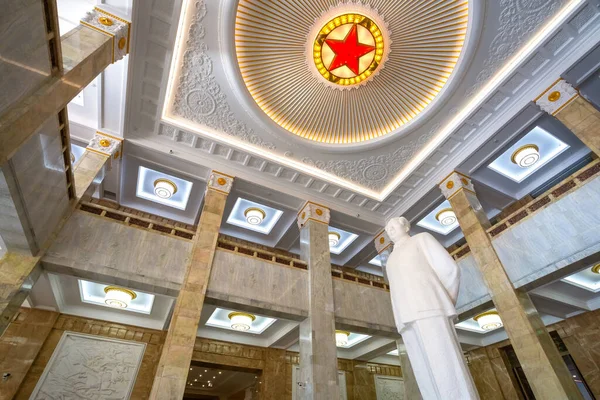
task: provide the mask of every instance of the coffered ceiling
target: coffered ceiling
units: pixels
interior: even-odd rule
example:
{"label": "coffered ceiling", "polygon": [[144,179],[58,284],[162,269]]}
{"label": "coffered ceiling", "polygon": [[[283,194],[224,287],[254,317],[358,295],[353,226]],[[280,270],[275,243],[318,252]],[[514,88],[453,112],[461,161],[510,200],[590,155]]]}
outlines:
{"label": "coffered ceiling", "polygon": [[[227,172],[253,182],[320,202],[344,212],[379,221],[403,212],[437,185],[437,181],[471,154],[597,43],[597,0],[559,0],[443,1],[438,11],[427,10],[434,2],[426,2],[422,9],[409,9],[401,19],[394,1],[374,0],[360,3],[370,10],[352,10],[353,4],[320,0],[296,2],[259,1],[251,7],[244,1],[154,0],[150,7],[136,7],[133,18],[145,22],[136,25],[130,65],[126,137],[134,145],[152,147],[186,162]],[[324,78],[310,71],[316,64],[300,44],[315,44],[310,33],[338,7],[348,7],[348,12],[368,14],[389,37],[390,52],[374,74],[356,87],[339,89],[318,80]],[[405,63],[410,61],[414,72],[427,70],[427,64],[444,52],[433,43],[433,55],[414,58],[402,49],[402,33],[430,12],[448,19],[462,6],[468,15],[464,36],[452,36],[456,65],[444,64],[445,77],[433,78],[435,90],[427,91],[426,99],[409,118],[396,115],[400,124],[387,119],[394,112],[384,103],[404,94],[411,84]],[[235,27],[242,14],[257,12],[253,7],[262,7],[263,31],[254,24],[248,37]],[[431,41],[444,25],[430,24]],[[351,133],[351,128],[363,132],[352,140],[340,138]],[[310,87],[323,95],[312,101],[307,96]],[[426,48],[432,43],[414,39],[415,49]],[[334,121],[354,120],[358,123],[341,126]],[[343,114],[356,106],[353,116]],[[316,140],[325,132],[330,139]],[[290,26],[281,25],[288,17]]]}

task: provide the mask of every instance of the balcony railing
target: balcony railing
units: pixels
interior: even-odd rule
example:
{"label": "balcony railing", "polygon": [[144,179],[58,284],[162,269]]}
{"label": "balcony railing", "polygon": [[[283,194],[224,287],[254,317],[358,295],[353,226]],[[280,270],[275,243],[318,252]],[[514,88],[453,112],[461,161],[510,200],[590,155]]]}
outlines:
{"label": "balcony railing", "polygon": [[[529,217],[539,212],[555,202],[589,182],[600,174],[600,159],[596,159],[575,173],[571,175],[547,191],[508,216],[487,229],[487,233],[493,238],[499,236],[509,228],[522,222]],[[452,257],[457,261],[470,253],[470,247],[466,244],[451,252]]]}

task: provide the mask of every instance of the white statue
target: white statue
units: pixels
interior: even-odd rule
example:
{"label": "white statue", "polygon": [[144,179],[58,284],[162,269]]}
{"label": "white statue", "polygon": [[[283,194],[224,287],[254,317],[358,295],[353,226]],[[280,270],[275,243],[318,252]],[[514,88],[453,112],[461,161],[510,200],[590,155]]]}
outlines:
{"label": "white statue", "polygon": [[465,363],[454,325],[457,314],[455,307],[458,294],[460,276],[458,266],[442,245],[430,233],[422,233],[411,237],[408,233],[411,225],[403,216],[389,221],[385,229],[389,237],[394,244],[394,248],[387,261],[386,270],[389,281],[392,304],[396,325],[402,337],[422,396],[424,400],[442,399],[447,400],[459,400],[480,399],[469,371]]}

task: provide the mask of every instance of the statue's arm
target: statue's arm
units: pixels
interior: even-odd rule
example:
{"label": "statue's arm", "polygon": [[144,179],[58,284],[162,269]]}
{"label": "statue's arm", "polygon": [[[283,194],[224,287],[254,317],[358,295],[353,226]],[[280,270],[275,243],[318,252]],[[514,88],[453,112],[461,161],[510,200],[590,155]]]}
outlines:
{"label": "statue's arm", "polygon": [[423,239],[428,260],[432,266],[438,277],[446,289],[453,302],[456,303],[458,297],[458,293],[460,280],[460,271],[458,266],[455,261],[441,244],[429,233],[423,233]]}

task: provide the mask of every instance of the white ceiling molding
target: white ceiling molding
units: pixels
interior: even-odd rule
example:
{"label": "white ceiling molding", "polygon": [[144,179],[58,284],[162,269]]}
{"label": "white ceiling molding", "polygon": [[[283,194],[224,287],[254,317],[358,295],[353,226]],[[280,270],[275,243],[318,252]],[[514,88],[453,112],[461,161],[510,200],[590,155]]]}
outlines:
{"label": "white ceiling molding", "polygon": [[[408,146],[387,154],[373,155],[361,160],[297,160],[298,156],[289,150],[278,156],[262,151],[272,144],[279,150],[278,143],[298,146],[289,136],[265,133],[256,138],[242,126],[248,121],[256,123],[247,113],[241,121],[230,123],[229,129],[263,146],[255,148],[226,140],[207,129],[200,135],[191,132],[187,126],[159,123],[160,110],[165,94],[159,89],[165,87],[176,33],[180,2],[167,4],[167,0],[156,0],[151,7],[135,9],[150,23],[137,26],[135,37],[136,54],[133,63],[138,76],[129,89],[129,133],[132,140],[143,145],[172,143],[176,157],[205,166],[219,166],[226,171],[232,171],[241,177],[282,190],[290,190],[344,212],[380,222],[392,215],[401,214],[438,183],[440,179],[493,135],[496,131],[598,42],[599,32],[597,0],[572,0],[558,17],[550,18],[568,1],[526,1],[500,0],[504,12],[498,16],[501,28],[490,42],[503,49],[503,54],[492,54],[483,61],[484,67],[471,87],[465,90],[479,103],[467,113],[450,106],[425,125],[426,133]],[[490,82],[484,71],[499,69],[506,75],[501,82],[493,82],[493,90],[487,90],[487,95],[476,98]],[[511,66],[512,59],[526,38],[531,38],[525,49],[523,61]],[[465,120],[448,129],[448,118],[461,112]],[[372,184],[363,187],[364,182],[384,182],[395,174],[395,181],[384,186]],[[545,24],[547,29],[532,38],[533,31]],[[198,104],[204,107],[212,103],[198,98]],[[208,34],[203,26],[195,26],[203,36]],[[445,139],[438,129],[447,130],[450,136]],[[195,0],[194,7],[204,7],[204,2]],[[402,167],[406,173],[397,174]]]}

